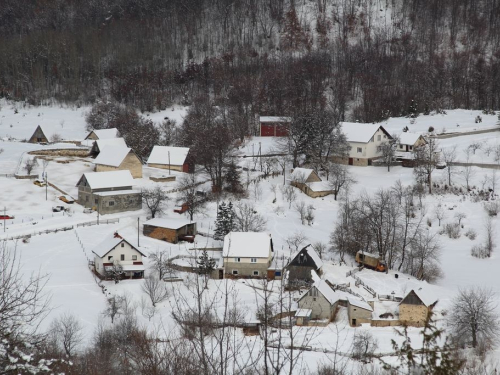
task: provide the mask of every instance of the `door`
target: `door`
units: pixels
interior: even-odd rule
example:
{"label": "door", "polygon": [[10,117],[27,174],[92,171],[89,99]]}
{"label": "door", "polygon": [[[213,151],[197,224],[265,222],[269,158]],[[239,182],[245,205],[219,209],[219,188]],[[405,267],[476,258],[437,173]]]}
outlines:
{"label": "door", "polygon": [[219,271],[219,279],[223,279],[223,271],[221,268]]}
{"label": "door", "polygon": [[353,165],[353,158],[349,158],[348,163],[348,165]]}
{"label": "door", "polygon": [[356,326],[356,319],[352,319],[352,326]]}
{"label": "door", "polygon": [[284,125],[278,125],[280,124],[276,125],[276,136],[279,137],[288,136],[288,130],[286,126]]}
{"label": "door", "polygon": [[261,124],[261,136],[271,136],[271,137],[275,135],[274,132],[274,125],[271,125]]}

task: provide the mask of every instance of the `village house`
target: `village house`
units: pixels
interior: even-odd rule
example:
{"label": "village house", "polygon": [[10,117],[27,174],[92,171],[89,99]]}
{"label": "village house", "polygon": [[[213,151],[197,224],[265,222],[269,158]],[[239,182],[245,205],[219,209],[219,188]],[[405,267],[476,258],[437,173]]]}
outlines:
{"label": "village house", "polygon": [[267,277],[267,271],[272,261],[274,255],[273,244],[271,235],[266,233],[246,232],[231,232],[224,237],[223,253],[225,273],[239,277],[250,277],[263,278]]}
{"label": "village house", "polygon": [[308,285],[313,282],[311,275],[312,270],[319,274],[320,270],[323,265],[322,261],[314,249],[309,245],[307,245],[292,257],[291,261],[285,267],[287,274],[288,285],[292,287],[298,287]]}
{"label": "village house", "polygon": [[410,326],[423,327],[430,313],[436,304],[438,300],[429,293],[425,293],[422,291],[413,289],[402,300],[399,305],[399,319],[401,323]]}
{"label": "village house", "polygon": [[189,220],[164,218],[154,218],[144,223],[143,228],[143,235],[160,240],[166,241],[174,244],[180,241],[186,241],[193,242],[196,234],[196,223],[190,222]]}
{"label": "village house", "polygon": [[133,182],[133,178],[129,170],[123,170],[121,171],[99,172],[87,173],[83,174],[76,186],[78,187],[78,203],[85,207],[97,210],[99,214],[105,214],[137,210],[142,209],[142,199],[140,190],[132,190]]}
{"label": "village house", "polygon": [[117,128],[111,128],[107,129],[99,129],[93,130],[86,136],[85,140],[93,140],[93,141],[97,140],[110,139],[119,138],[120,136],[119,132],[118,132]]}
{"label": "village house", "polygon": [[259,132],[260,136],[265,137],[283,137],[288,135],[288,131],[287,126],[291,121],[291,117],[267,116],[259,116]]}
{"label": "village house", "polygon": [[372,319],[373,308],[370,304],[359,299],[349,297],[347,300],[348,317],[350,325],[355,327],[360,325],[364,323],[371,323]]}
{"label": "village house", "polygon": [[382,152],[381,147],[382,143],[386,142],[392,139],[392,137],[381,125],[362,123],[350,123],[344,122],[342,125],[342,130],[346,137],[348,143],[351,148],[347,159],[341,161],[348,165],[363,166],[372,165],[372,161],[382,157]]}
{"label": "village house", "polygon": [[94,266],[95,272],[104,277],[107,277],[110,271],[114,268],[120,267],[123,271],[125,277],[130,278],[140,278],[144,277],[144,272],[145,268],[141,258],[146,256],[132,244],[117,233],[113,235],[110,235],[92,250],[94,254]]}
{"label": "village house", "polygon": [[409,132],[402,132],[399,137],[399,141],[397,147],[397,151],[402,152],[413,152],[415,148],[426,144],[427,142],[424,137],[420,134]]}
{"label": "village house", "polygon": [[99,139],[95,141],[93,141],[92,147],[90,152],[90,156],[95,157],[97,157],[101,151],[108,147],[119,147],[126,148],[127,146],[124,139],[122,138],[113,138],[109,139]]}
{"label": "village house", "polygon": [[95,169],[96,172],[101,172],[123,170],[129,170],[134,178],[142,178],[142,163],[140,159],[131,148],[119,146],[110,146],[103,149],[99,154],[94,161]]}
{"label": "village house", "polygon": [[188,173],[194,173],[194,162],[192,157],[191,157],[189,148],[183,147],[159,146],[154,146],[152,151],[147,161],[148,166],[151,167],[171,170]]}
{"label": "village house", "polygon": [[301,168],[295,168],[292,173],[290,179],[290,184],[295,187],[299,189],[307,195],[313,198],[322,197],[329,195],[334,193],[334,192],[328,182],[322,181],[318,175],[313,169]]}
{"label": "village house", "polygon": [[339,295],[329,286],[325,280],[319,280],[309,289],[310,290],[297,301],[299,309],[307,309],[312,311],[308,318],[319,320],[326,320],[331,321],[334,317],[339,301]]}

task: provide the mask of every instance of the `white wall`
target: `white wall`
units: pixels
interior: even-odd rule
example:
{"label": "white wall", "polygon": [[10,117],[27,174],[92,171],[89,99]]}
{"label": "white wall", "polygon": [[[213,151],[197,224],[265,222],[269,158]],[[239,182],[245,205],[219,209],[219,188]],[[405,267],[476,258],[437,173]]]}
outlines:
{"label": "white wall", "polygon": [[[379,146],[384,142],[388,140],[387,135],[379,128],[371,140],[367,143],[349,142],[351,149],[349,155],[350,158],[374,158],[382,156],[382,152],[377,150],[378,146]],[[358,147],[362,149],[360,154],[357,149]]]}
{"label": "white wall", "polygon": [[[133,265],[134,262],[142,262],[142,255],[136,250],[130,246],[127,242],[123,241],[115,247],[107,254],[102,258],[95,256],[94,259],[96,271],[104,275],[103,263],[113,263],[114,261],[118,261],[120,265]],[[122,253],[124,256],[124,261],[121,260]],[[134,255],[138,259],[131,259]],[[110,255],[113,258],[109,259]]]}

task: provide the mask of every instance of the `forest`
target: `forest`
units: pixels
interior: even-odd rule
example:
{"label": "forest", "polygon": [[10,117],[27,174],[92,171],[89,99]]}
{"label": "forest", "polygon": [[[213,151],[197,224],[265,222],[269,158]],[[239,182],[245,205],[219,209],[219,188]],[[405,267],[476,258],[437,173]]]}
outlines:
{"label": "forest", "polygon": [[315,0],[166,0],[113,0],[104,2],[95,0],[3,0],[0,9],[0,96],[36,105],[52,102],[81,105],[104,101],[117,102],[143,112],[163,109],[174,103],[189,105],[199,97],[209,97],[217,106],[229,106],[242,118],[253,119],[256,114],[271,115],[295,114],[327,109],[339,120],[372,122],[395,116],[457,108],[490,110],[500,107],[500,0]]}

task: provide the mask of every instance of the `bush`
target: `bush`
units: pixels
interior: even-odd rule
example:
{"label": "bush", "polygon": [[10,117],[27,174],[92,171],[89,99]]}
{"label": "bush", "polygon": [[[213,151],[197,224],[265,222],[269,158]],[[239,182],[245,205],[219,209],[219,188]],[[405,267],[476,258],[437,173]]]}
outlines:
{"label": "bush", "polygon": [[468,230],[465,234],[465,236],[469,238],[471,240],[475,240],[477,236],[477,233],[472,229],[468,229]]}
{"label": "bush", "polygon": [[487,258],[489,257],[487,249],[482,245],[476,245],[471,248],[471,255],[474,257],[482,259]]}
{"label": "bush", "polygon": [[484,207],[487,212],[489,216],[497,216],[500,211],[500,203],[497,201],[492,201],[487,203],[486,204],[485,202]]}
{"label": "bush", "polygon": [[433,126],[431,126],[428,128],[428,132],[431,133],[435,131],[433,130],[435,130]]}
{"label": "bush", "polygon": [[461,232],[460,226],[456,223],[447,223],[445,226],[445,232],[448,236],[448,237],[452,239],[456,239],[460,238],[461,234],[460,232]]}

